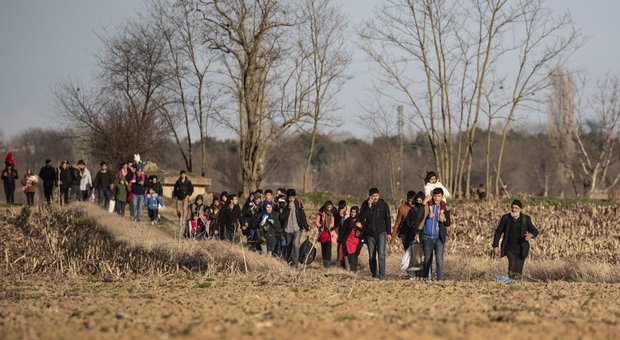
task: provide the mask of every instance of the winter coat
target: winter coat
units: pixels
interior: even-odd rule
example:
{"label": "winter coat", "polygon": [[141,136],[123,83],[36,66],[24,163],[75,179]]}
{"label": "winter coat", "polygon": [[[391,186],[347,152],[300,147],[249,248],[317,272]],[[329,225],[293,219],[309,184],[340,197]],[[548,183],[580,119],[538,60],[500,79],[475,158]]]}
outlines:
{"label": "winter coat", "polygon": [[84,191],[88,191],[93,188],[91,187],[93,186],[92,179],[90,172],[88,169],[89,168],[85,168],[81,171],[80,190]]}
{"label": "winter coat", "polygon": [[107,170],[106,172],[100,171],[96,174],[95,180],[93,184],[94,188],[98,190],[102,189],[103,188],[110,188],[110,185],[114,183],[115,178],[113,173],[111,171]]}
{"label": "winter coat", "polygon": [[71,168],[63,169],[61,167],[60,172],[60,184],[61,188],[68,188],[72,186],[73,182],[73,177]]}
{"label": "winter coat", "polygon": [[14,167],[8,168],[10,167],[5,167],[5,168],[2,173],[1,179],[3,180],[5,185],[8,184],[13,184],[19,179],[17,171]]}
{"label": "winter coat", "polygon": [[343,222],[341,237],[338,238],[338,243],[345,245],[347,255],[350,255],[356,253],[360,244],[360,239],[355,236],[355,231],[359,230],[356,226],[356,222],[358,222],[358,219],[356,215],[356,219],[349,217]]}
{"label": "winter coat", "polygon": [[406,229],[407,233],[421,233],[428,213],[425,209],[425,204],[415,204],[409,211],[402,225],[401,224],[402,228]]}
{"label": "winter coat", "polygon": [[335,229],[335,224],[333,212],[332,210],[331,215],[329,221],[329,225],[326,225],[328,214],[322,207],[316,216],[315,225],[319,231],[319,241],[322,243],[327,243],[331,241],[333,244],[337,243],[337,235]]}
{"label": "winter coat", "polygon": [[163,196],[163,188],[161,183],[160,182],[152,183],[150,180],[146,185],[147,189],[147,193],[150,188],[154,189],[155,194],[156,192],[159,196]]}
{"label": "winter coat", "polygon": [[[309,227],[304,209],[302,203],[296,199],[294,202],[295,208],[295,213],[298,224],[301,230],[309,231]],[[287,204],[280,216],[280,223],[285,230],[287,225],[288,220],[291,210]]]}
{"label": "winter coat", "polygon": [[173,196],[179,200],[183,200],[189,197],[193,194],[194,188],[190,180],[187,178],[183,182],[180,177],[176,182],[174,186],[173,192]]}
{"label": "winter coat", "polygon": [[392,238],[394,238],[398,235],[408,232],[407,225],[404,223],[408,214],[412,207],[412,206],[407,203],[404,203],[399,206],[396,219],[392,233]]}
{"label": "winter coat", "polygon": [[155,193],[156,194],[147,194],[145,198],[145,204],[149,210],[157,210],[161,204],[163,206],[164,204],[161,196],[159,196]]}
{"label": "winter coat", "polygon": [[115,185],[115,192],[114,196],[116,201],[123,202],[127,202],[128,198],[129,188],[127,184],[125,183],[121,184],[120,180],[118,180]]}
{"label": "winter coat", "polygon": [[56,184],[58,179],[56,170],[54,167],[46,165],[47,166],[44,166],[40,169],[39,176],[42,180],[45,187],[52,187]]}
{"label": "winter coat", "polygon": [[241,210],[239,206],[235,204],[232,209],[228,206],[224,207],[221,213],[220,220],[221,225],[226,227],[230,229],[234,229],[237,223],[242,224],[243,222],[241,214]]}
{"label": "winter coat", "polygon": [[33,175],[25,175],[21,182],[21,183],[23,187],[23,191],[26,193],[35,193],[37,188],[37,186],[39,179],[37,175],[31,174]]}
{"label": "winter coat", "polygon": [[375,237],[383,233],[391,234],[391,219],[389,207],[383,199],[378,199],[380,200],[369,208],[368,204],[368,200],[365,200],[360,207],[360,215],[359,219],[362,224],[366,234],[367,235]]}
{"label": "winter coat", "polygon": [[451,198],[451,194],[449,192],[441,182],[438,181],[434,183],[426,183],[424,187],[425,196],[427,197],[431,195],[432,195],[432,191],[436,188],[441,188],[443,191],[443,196],[442,201],[446,202],[447,199]]}
{"label": "winter coat", "polygon": [[522,258],[528,258],[530,247],[529,242],[525,240],[526,232],[529,232],[534,239],[539,233],[536,227],[532,224],[530,216],[521,213],[518,219],[515,221],[511,214],[507,213],[501,217],[499,224],[495,232],[493,242],[493,247],[498,247],[501,235],[504,235],[501,245],[501,257],[506,256],[509,239],[511,235],[507,232],[510,225],[514,224],[519,234],[519,238],[517,242],[520,246]]}

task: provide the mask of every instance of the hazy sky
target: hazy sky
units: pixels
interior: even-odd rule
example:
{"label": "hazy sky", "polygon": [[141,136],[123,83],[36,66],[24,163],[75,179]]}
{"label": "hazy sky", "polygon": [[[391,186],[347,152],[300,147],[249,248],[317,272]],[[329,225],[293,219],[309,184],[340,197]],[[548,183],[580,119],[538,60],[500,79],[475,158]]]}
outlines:
{"label": "hazy sky", "polygon": [[[0,128],[6,136],[12,136],[30,127],[58,127],[54,118],[50,88],[59,80],[71,77],[87,84],[94,69],[95,59],[94,55],[101,47],[95,32],[111,29],[125,18],[130,18],[145,5],[142,0],[0,0]],[[571,60],[570,67],[587,70],[590,78],[595,78],[608,72],[620,74],[620,22],[617,17],[620,12],[620,0],[547,0],[547,6],[559,12],[570,10],[576,25],[589,39],[587,45],[576,53]],[[349,82],[340,97],[339,102],[343,107],[345,120],[351,121],[359,107],[358,102],[368,95],[363,90],[370,87],[370,79],[364,76],[370,66],[364,62],[364,56],[357,52],[350,73],[354,78]],[[351,18],[353,27],[359,27],[361,21],[371,15],[373,7],[381,0],[335,0]],[[362,128],[349,125],[355,135],[362,136],[369,133]]]}

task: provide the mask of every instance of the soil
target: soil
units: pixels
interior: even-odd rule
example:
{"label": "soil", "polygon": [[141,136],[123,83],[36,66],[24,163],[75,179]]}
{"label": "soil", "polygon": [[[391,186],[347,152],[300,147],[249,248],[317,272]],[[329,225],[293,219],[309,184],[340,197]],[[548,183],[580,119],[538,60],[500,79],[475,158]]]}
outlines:
{"label": "soil", "polygon": [[83,278],[58,279],[30,277],[14,280],[4,277],[0,282],[0,339],[29,338],[159,338],[182,337],[217,339],[257,338],[268,339],[339,337],[347,339],[388,337],[398,339],[417,337],[428,338],[489,338],[494,337],[523,338],[615,338],[620,332],[620,288],[619,284],[555,282],[520,282],[510,285],[498,282],[480,281],[461,282],[457,281],[430,282],[412,281],[399,276],[392,258],[388,281],[372,281],[365,272],[354,275],[335,269],[310,268],[297,277],[281,277],[265,275],[240,275],[208,277],[178,275],[149,279],[145,278],[125,279],[108,282]]}

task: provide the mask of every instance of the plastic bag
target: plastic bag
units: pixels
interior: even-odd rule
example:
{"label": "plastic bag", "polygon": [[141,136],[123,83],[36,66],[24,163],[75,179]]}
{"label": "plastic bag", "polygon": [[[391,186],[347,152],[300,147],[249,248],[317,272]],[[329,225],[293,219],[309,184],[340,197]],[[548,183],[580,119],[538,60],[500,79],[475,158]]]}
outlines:
{"label": "plastic bag", "polygon": [[419,242],[415,242],[410,246],[411,252],[411,257],[408,270],[413,271],[421,270],[423,268],[424,264],[424,254],[423,247]]}
{"label": "plastic bag", "polygon": [[406,271],[409,267],[411,259],[411,247],[412,246],[408,247],[403,256],[401,259],[400,265],[400,269],[404,271]]}
{"label": "plastic bag", "polygon": [[114,212],[115,204],[115,200],[111,200],[109,201],[108,212],[110,213]]}

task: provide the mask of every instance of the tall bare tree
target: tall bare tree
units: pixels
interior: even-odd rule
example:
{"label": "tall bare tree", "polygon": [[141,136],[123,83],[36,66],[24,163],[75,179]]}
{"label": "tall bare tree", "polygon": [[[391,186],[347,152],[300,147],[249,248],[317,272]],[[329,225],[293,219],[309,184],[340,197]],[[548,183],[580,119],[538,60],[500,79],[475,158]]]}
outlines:
{"label": "tall bare tree", "polygon": [[[219,114],[221,123],[236,132],[240,142],[240,154],[244,195],[257,188],[265,176],[267,154],[274,143],[278,142],[290,129],[300,123],[309,114],[298,108],[302,98],[308,95],[308,90],[297,86],[298,82],[290,82],[300,71],[301,63],[289,54],[292,49],[290,28],[298,24],[293,3],[279,0],[199,0],[196,5],[204,20],[205,26],[205,38],[212,48],[219,52],[219,61],[222,66],[222,74],[227,78],[226,87],[236,106],[228,111],[233,114]],[[289,84],[295,88],[293,99],[282,96],[286,91],[281,90]]]}
{"label": "tall bare tree", "polygon": [[[545,68],[558,62],[572,49],[578,35],[571,28],[570,18],[566,16],[556,20],[549,12],[543,10],[539,0],[512,2],[505,0],[432,1],[428,0],[387,0],[380,5],[375,16],[360,32],[362,49],[378,67],[381,93],[399,101],[413,113],[411,119],[428,137],[437,172],[455,193],[469,193],[477,132],[483,112],[494,112],[494,117],[505,116],[507,121],[512,121],[516,109],[521,106],[527,95],[540,88],[546,79]],[[513,86],[505,89],[505,99],[497,98],[499,93],[490,94],[489,89],[503,79],[514,80]],[[526,38],[518,40],[505,38],[509,34]],[[493,98],[491,109],[487,110],[489,102],[485,101],[486,96]],[[519,67],[505,67],[516,61]],[[561,34],[568,28],[567,38]],[[500,164],[502,156],[503,145],[500,149]]]}
{"label": "tall bare tree", "polygon": [[303,193],[307,190],[309,173],[318,131],[321,126],[333,126],[338,123],[332,113],[336,108],[335,97],[341,90],[344,83],[349,77],[344,73],[351,60],[351,54],[346,40],[347,20],[340,10],[334,5],[332,0],[303,0],[302,15],[304,20],[299,26],[299,45],[301,50],[308,54],[306,61],[309,65],[308,69],[312,90],[308,97],[308,109],[311,115],[310,135],[311,139],[303,175]]}

